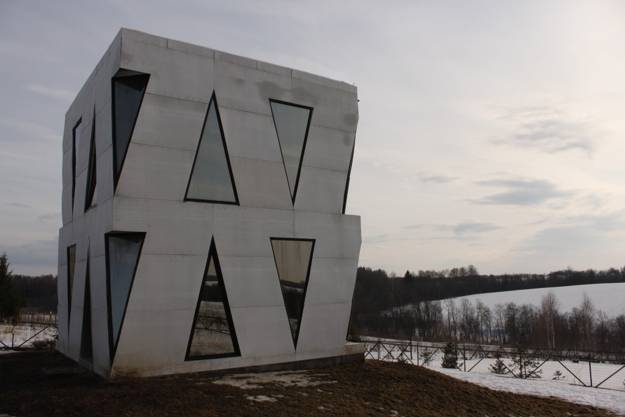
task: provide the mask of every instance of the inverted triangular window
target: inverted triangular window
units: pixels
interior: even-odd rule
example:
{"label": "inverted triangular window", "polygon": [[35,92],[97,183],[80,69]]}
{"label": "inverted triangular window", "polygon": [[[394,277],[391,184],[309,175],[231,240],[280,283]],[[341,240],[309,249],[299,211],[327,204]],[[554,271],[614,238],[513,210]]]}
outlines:
{"label": "inverted triangular window", "polygon": [[315,239],[271,238],[272,249],[283,296],[287,315],[295,348],[297,345],[297,341],[302,317],[314,247]]}
{"label": "inverted triangular window", "polygon": [[113,358],[115,353],[121,328],[125,314],[140,255],[145,233],[120,233],[114,232],[106,235],[107,279],[109,323],[109,332],[110,350],[111,358]]}
{"label": "inverted triangular window", "polygon": [[83,317],[81,337],[80,354],[80,359],[90,362],[92,361],[93,353],[92,334],[91,311],[90,275],[90,270],[89,255],[87,255],[87,265],[85,282],[85,286],[83,306]]}
{"label": "inverted triangular window", "polygon": [[186,200],[233,204],[239,204],[236,188],[233,177],[216,97],[214,92],[209,104],[194,161],[185,197]]}
{"label": "inverted triangular window", "polygon": [[87,177],[87,183],[85,203],[85,211],[91,207],[96,199],[97,193],[97,177],[96,154],[96,138],[95,134],[96,130],[96,125],[95,108],[92,120],[92,127],[90,144]]}
{"label": "inverted triangular window", "polygon": [[233,323],[229,307],[222,274],[213,239],[210,246],[208,258],[197,303],[185,360],[203,359],[230,356],[236,356],[240,354]]}
{"label": "inverted triangular window", "polygon": [[116,186],[119,179],[128,148],[150,76],[144,73],[121,69],[117,73],[112,80],[112,97],[113,149],[114,171],[114,181]]}
{"label": "inverted triangular window", "polygon": [[67,316],[68,324],[68,330],[71,316],[72,294],[73,284],[75,271],[76,255],[76,245],[72,245],[67,248],[67,294],[68,318]]}
{"label": "inverted triangular window", "polygon": [[76,179],[76,167],[77,159],[76,161],[77,152],[77,148],[80,142],[80,135],[79,137],[80,132],[79,127],[82,122],[82,118],[80,118],[73,127],[72,132],[72,180],[71,209],[73,214],[74,206],[75,191]]}
{"label": "inverted triangular window", "polygon": [[279,142],[288,183],[293,204],[295,202],[302,162],[305,150],[312,112],[312,108],[296,104],[270,99],[270,104],[275,127]]}

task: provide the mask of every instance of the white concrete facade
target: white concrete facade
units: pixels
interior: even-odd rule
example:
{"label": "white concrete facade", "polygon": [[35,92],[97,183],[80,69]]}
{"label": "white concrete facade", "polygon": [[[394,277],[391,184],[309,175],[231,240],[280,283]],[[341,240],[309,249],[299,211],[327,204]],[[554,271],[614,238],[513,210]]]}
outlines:
{"label": "white concrete facade", "polygon": [[[63,224],[59,238],[58,299],[58,350],[104,376],[127,375],[149,375],[227,369],[339,356],[357,352],[359,348],[345,342],[361,242],[360,217],[343,214],[358,118],[357,90],[354,86],[307,73],[122,28],[66,113],[63,143]],[[187,355],[212,241],[215,247],[238,349],[234,355],[188,360]],[[226,204],[190,200],[185,196],[212,96],[215,97],[238,203]],[[270,238],[315,240],[296,343],[292,337]],[[114,159],[112,78],[122,69],[150,75],[116,185]],[[111,342],[110,262],[105,236],[119,232],[144,234],[116,343]],[[295,198],[291,193],[269,100],[276,100],[311,109]],[[90,136],[94,117],[96,191],[91,207],[85,210],[89,177]],[[85,345],[86,287],[88,264],[90,306],[91,358],[81,360],[81,346]],[[72,285],[68,273],[68,248],[76,245]]]}

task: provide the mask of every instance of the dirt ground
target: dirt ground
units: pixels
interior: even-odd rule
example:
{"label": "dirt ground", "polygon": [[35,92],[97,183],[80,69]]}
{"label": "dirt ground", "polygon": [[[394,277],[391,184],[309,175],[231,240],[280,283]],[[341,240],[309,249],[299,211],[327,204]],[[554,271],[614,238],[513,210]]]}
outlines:
{"label": "dirt ground", "polygon": [[0,415],[7,413],[12,416],[80,417],[99,416],[131,417],[182,416],[347,416],[487,416],[491,417],[550,416],[615,416],[610,412],[585,406],[571,404],[557,399],[527,396],[495,391],[457,380],[424,368],[407,365],[374,361],[292,373],[217,376],[207,373],[140,379],[125,378],[107,381],[85,372],[80,372],[74,363],[54,352],[23,352],[0,355]]}

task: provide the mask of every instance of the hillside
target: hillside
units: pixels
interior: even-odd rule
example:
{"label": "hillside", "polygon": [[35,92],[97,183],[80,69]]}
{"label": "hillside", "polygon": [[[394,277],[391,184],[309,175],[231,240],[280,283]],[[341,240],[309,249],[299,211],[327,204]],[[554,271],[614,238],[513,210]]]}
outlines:
{"label": "hillside", "polygon": [[123,379],[107,382],[85,373],[78,373],[75,365],[57,353],[40,352],[0,355],[0,393],[0,413],[22,416],[186,416],[394,416],[553,416],[615,416],[607,411],[568,403],[556,399],[519,395],[491,390],[458,380],[427,369],[407,365],[369,361],[362,363],[308,371],[217,376],[209,374],[198,374],[142,379]]}

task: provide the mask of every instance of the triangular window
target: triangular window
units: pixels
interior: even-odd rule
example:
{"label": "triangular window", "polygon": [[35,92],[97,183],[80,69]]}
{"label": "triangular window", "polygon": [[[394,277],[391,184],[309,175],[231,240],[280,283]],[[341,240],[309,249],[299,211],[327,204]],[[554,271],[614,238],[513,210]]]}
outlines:
{"label": "triangular window", "polygon": [[222,274],[215,246],[214,240],[212,240],[198,300],[185,360],[192,360],[231,356],[236,356],[240,354],[233,323],[229,307]]}
{"label": "triangular window", "polygon": [[118,344],[119,337],[138,263],[143,242],[145,237],[145,233],[121,233],[113,232],[106,235],[107,282],[109,322],[109,337],[111,358],[113,358]]}
{"label": "triangular window", "polygon": [[295,348],[297,343],[303,311],[313,254],[315,239],[271,238],[271,243],[279,280],[284,300],[285,307]]}
{"label": "triangular window", "polygon": [[114,171],[114,184],[117,185],[132,135],[149,79],[149,74],[122,69],[112,78],[112,97],[113,149]]}
{"label": "triangular window", "polygon": [[239,204],[236,188],[233,177],[216,97],[213,92],[207,111],[185,196],[185,200],[232,204]]}
{"label": "triangular window", "polygon": [[87,265],[84,296],[83,309],[83,316],[80,351],[80,359],[91,363],[93,356],[92,331],[91,312],[90,273],[89,253],[87,256]]}
{"label": "triangular window", "polygon": [[96,154],[96,125],[95,108],[92,120],[92,125],[88,164],[86,196],[85,201],[85,211],[92,207],[97,198],[97,177]]}
{"label": "triangular window", "polygon": [[71,316],[72,297],[72,293],[74,277],[75,273],[76,253],[76,245],[72,245],[67,248],[67,294],[68,318],[67,316],[68,324],[68,330]]}
{"label": "triangular window", "polygon": [[291,103],[270,99],[270,104],[275,127],[279,143],[292,201],[294,204],[296,196],[303,158],[313,109],[309,107]]}
{"label": "triangular window", "polygon": [[74,206],[75,191],[76,179],[76,174],[77,152],[77,148],[80,142],[80,132],[79,127],[82,121],[82,118],[80,118],[73,127],[72,132],[72,180],[71,209],[73,214]]}

